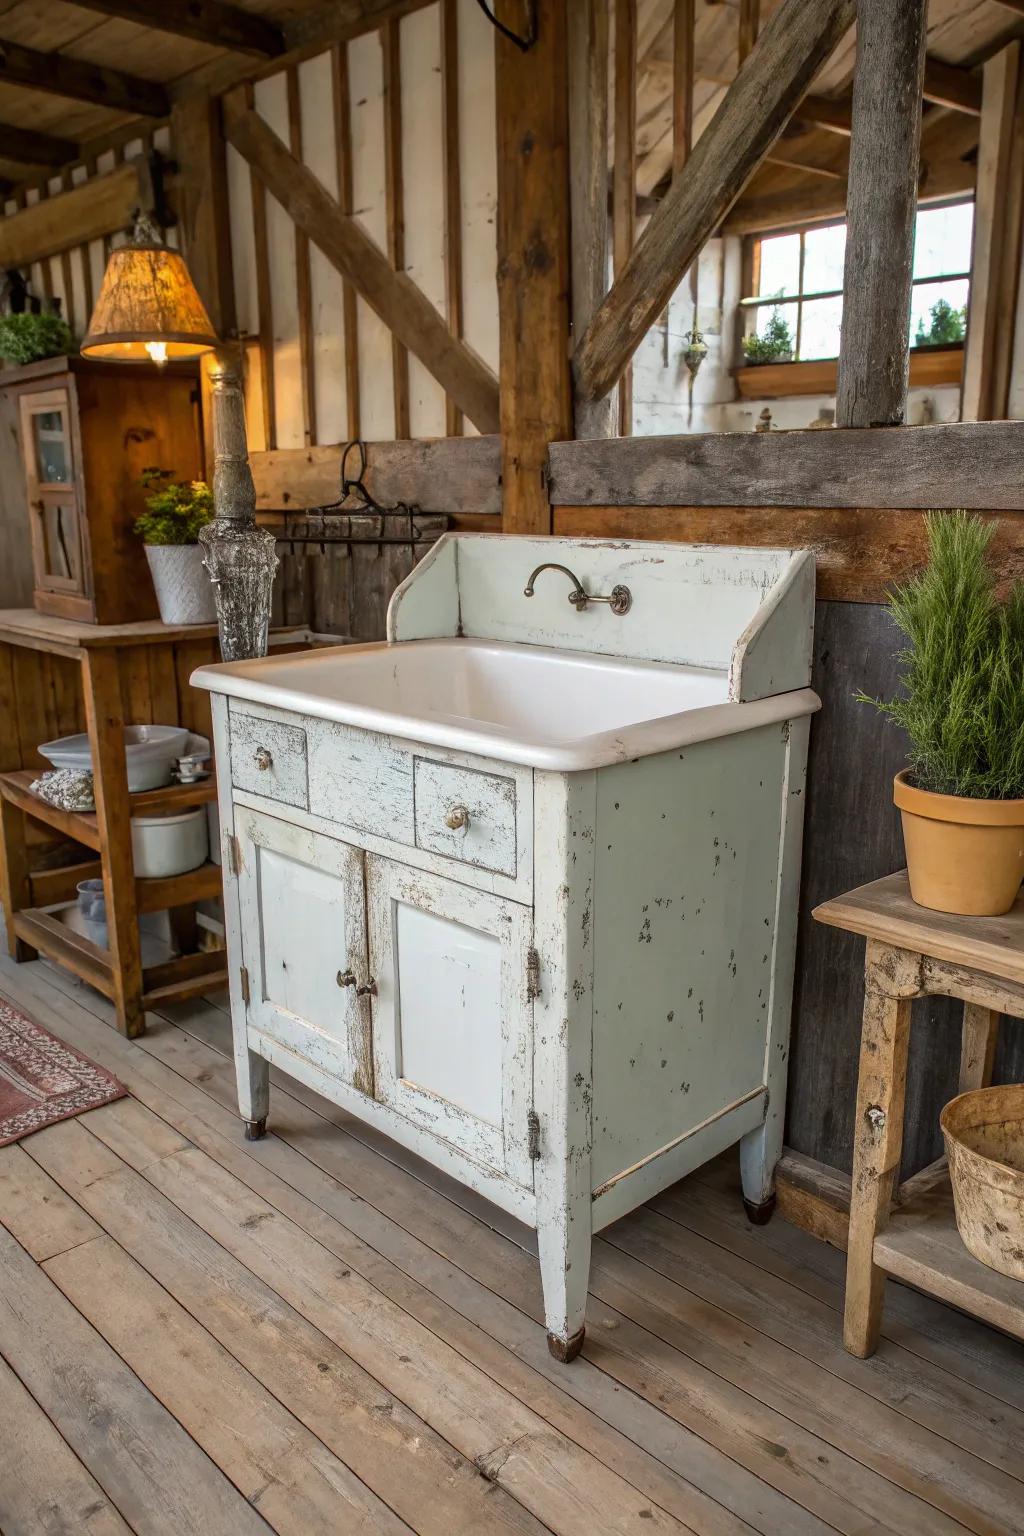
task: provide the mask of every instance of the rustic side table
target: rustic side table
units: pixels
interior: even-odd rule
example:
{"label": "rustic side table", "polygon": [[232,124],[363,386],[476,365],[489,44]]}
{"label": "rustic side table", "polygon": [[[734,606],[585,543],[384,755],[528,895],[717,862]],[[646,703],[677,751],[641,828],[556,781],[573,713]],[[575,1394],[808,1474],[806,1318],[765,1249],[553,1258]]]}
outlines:
{"label": "rustic side table", "polygon": [[1005,917],[960,917],[927,910],[912,902],[905,870],[864,886],[818,907],[813,915],[819,921],[866,937],[865,992],[856,1112],[843,1341],[851,1354],[867,1358],[877,1347],[886,1277],[892,1275],[1024,1340],[1024,1284],[996,1273],[975,1259],[962,1244],[955,1223],[948,1172],[944,1158],[896,1188],[903,1146],[905,1094],[912,998],[937,994],[962,999],[964,1006],[959,1092],[989,1085],[1000,1013],[1024,1017],[1024,897]]}

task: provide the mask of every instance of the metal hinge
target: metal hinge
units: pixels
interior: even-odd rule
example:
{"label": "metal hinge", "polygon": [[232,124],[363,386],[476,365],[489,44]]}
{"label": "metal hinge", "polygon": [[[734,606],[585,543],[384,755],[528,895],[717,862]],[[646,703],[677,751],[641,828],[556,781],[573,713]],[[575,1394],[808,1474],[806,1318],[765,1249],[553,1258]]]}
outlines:
{"label": "metal hinge", "polygon": [[241,873],[242,867],[240,846],[237,836],[231,834],[227,840],[229,869],[232,875],[236,877]]}
{"label": "metal hinge", "polygon": [[531,947],[527,950],[526,963],[526,985],[527,999],[533,1001],[540,997],[540,958],[536,948]]}
{"label": "metal hinge", "polygon": [[540,1122],[539,1117],[535,1110],[531,1108],[527,1116],[528,1153],[531,1160],[537,1160],[541,1157],[540,1142]]}
{"label": "metal hinge", "polygon": [[243,1001],[247,1007],[250,1002],[250,983],[249,974],[247,969],[244,965],[239,967],[240,979],[240,984]]}

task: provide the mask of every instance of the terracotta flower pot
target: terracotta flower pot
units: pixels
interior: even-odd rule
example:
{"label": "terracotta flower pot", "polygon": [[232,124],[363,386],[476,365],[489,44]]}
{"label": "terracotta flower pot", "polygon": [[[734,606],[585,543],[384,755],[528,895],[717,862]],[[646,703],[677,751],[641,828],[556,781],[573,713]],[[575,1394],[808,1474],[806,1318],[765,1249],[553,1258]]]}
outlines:
{"label": "terracotta flower pot", "polygon": [[1024,875],[1024,799],[988,800],[937,794],[914,787],[904,769],[894,780],[894,800],[901,813],[911,893],[915,902],[929,909],[964,915],[1000,915],[1013,907]]}

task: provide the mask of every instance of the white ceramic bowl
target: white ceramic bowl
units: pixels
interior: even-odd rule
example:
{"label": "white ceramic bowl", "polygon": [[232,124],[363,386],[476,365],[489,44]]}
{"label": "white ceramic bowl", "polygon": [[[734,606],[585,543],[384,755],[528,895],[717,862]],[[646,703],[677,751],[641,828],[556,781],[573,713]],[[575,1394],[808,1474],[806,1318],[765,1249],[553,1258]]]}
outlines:
{"label": "white ceramic bowl", "polygon": [[[129,792],[161,787],[171,782],[173,761],[183,753],[190,734],[186,728],[157,725],[135,725],[124,727]],[[79,771],[89,771],[92,766],[88,736],[83,733],[40,744],[39,753],[57,768],[67,768]]]}

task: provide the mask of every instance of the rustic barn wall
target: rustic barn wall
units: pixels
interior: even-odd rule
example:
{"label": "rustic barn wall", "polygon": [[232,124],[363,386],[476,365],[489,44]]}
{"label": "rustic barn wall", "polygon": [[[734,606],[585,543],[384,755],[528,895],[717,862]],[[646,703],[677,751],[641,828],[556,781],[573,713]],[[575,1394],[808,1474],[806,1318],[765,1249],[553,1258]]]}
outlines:
{"label": "rustic barn wall", "polygon": [[[496,373],[498,362],[494,33],[474,0],[455,0],[449,8],[456,34],[455,73],[448,79],[442,69],[442,2],[437,0],[404,16],[396,26],[399,178],[388,177],[386,118],[389,110],[384,33],[372,30],[298,65],[290,82],[287,70],[270,74],[254,84],[254,108],[336,197],[342,194],[343,157],[351,155],[351,211],[384,251],[400,230],[403,267],[441,314],[452,315],[451,266],[459,268],[463,337]],[[227,149],[232,254],[238,322],[243,335],[260,336],[260,266],[265,261],[270,333],[261,335],[262,365],[272,381],[270,422],[250,411],[250,442],[253,449],[289,449],[343,442],[355,433],[370,440],[443,436],[447,431],[445,393],[417,359],[408,357],[408,431],[397,431],[392,338],[384,323],[356,297],[353,335],[347,335],[342,279],[315,247],[309,250],[309,316],[303,319],[301,247],[297,253],[294,225],[272,197],[266,196],[265,244],[249,168],[234,148]],[[446,156],[444,114],[445,90],[452,93],[458,136]],[[313,382],[311,408],[303,402],[302,346],[311,347]],[[445,199],[455,189],[459,200],[453,239],[446,230]],[[346,356],[354,349],[358,405],[350,398],[346,380]],[[339,69],[347,79],[347,93],[339,88]]]}

